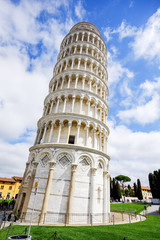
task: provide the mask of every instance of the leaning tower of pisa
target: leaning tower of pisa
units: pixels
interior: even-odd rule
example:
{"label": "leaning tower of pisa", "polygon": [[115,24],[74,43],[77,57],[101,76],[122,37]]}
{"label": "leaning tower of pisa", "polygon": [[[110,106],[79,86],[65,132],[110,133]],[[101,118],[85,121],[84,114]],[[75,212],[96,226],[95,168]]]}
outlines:
{"label": "leaning tower of pisa", "polygon": [[[110,190],[109,157],[107,154],[107,143],[109,132],[107,125],[108,106],[107,104],[108,90],[107,83],[108,79],[107,70],[107,49],[104,41],[97,27],[90,23],[86,22],[80,22],[72,27],[72,28],[62,41],[57,61],[53,71],[53,76],[49,84],[49,92],[44,101],[44,108],[43,115],[39,120],[37,134],[34,145],[30,148],[30,152],[24,175],[23,180],[15,210],[20,210],[21,216],[24,220],[29,222],[34,203],[34,199],[36,202],[32,221],[41,224],[84,224],[105,223],[109,220],[110,206]],[[35,200],[35,190],[34,185],[38,180],[38,186]]]}

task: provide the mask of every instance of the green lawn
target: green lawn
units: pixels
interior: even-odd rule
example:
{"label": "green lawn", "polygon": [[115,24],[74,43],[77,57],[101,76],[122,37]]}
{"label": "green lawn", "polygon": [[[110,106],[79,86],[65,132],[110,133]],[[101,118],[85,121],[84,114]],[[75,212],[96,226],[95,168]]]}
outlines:
{"label": "green lawn", "polygon": [[148,208],[149,205],[142,203],[114,203],[112,204],[111,205],[111,210],[114,211],[121,211],[128,212],[132,212],[132,213],[136,211],[137,214],[143,211],[144,210],[144,206],[147,206]]}
{"label": "green lawn", "polygon": [[[117,225],[101,226],[96,226],[92,227],[88,226],[84,227],[68,227],[36,226],[32,226],[31,231],[32,240],[48,240],[51,235],[56,231],[57,231],[60,236],[63,240],[123,240],[125,236],[129,240],[156,240],[160,239],[160,216],[149,216],[146,221],[136,223],[128,224]],[[26,226],[14,226],[11,230],[10,235],[21,234],[24,230]],[[0,231],[0,239],[5,240],[7,232],[7,228]],[[61,238],[56,238],[58,240]],[[50,239],[54,239],[53,237]]]}

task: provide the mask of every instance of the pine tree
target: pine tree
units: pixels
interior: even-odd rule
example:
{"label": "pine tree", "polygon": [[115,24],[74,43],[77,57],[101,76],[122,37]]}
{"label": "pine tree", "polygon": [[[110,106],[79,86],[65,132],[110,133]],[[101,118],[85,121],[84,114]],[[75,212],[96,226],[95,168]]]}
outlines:
{"label": "pine tree", "polygon": [[139,200],[142,200],[143,198],[141,188],[141,184],[139,179],[137,179],[137,196]]}

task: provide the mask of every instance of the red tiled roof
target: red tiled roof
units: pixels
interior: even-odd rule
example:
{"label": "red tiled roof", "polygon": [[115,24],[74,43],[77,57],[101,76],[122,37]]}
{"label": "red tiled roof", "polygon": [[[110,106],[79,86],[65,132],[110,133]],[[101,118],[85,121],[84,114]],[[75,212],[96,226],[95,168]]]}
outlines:
{"label": "red tiled roof", "polygon": [[150,187],[141,186],[141,189],[144,190],[150,190]]}
{"label": "red tiled roof", "polygon": [[16,180],[22,180],[23,178],[24,177],[13,176],[12,178]]}
{"label": "red tiled roof", "polygon": [[4,178],[0,177],[0,182],[11,182],[15,183],[16,181],[12,178]]}
{"label": "red tiled roof", "polygon": [[[141,186],[141,189],[144,190],[149,190],[150,192],[150,187]],[[131,187],[131,189],[134,189],[134,187]]]}

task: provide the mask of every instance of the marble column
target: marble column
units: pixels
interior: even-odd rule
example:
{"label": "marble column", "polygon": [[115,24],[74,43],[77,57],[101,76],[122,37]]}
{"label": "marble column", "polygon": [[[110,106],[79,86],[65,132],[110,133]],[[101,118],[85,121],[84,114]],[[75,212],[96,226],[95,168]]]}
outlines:
{"label": "marble column", "polygon": [[79,34],[77,34],[76,39],[76,43],[78,40],[78,38]]}
{"label": "marble column", "polygon": [[59,89],[58,88],[58,83],[59,83],[57,78],[56,89],[55,90]]}
{"label": "marble column", "polygon": [[77,133],[76,140],[76,144],[78,144],[79,136],[79,134],[81,123],[78,123],[77,128]]}
{"label": "marble column", "polygon": [[89,98],[88,101],[88,117],[90,113],[90,104],[91,100]]}
{"label": "marble column", "polygon": [[72,164],[71,169],[71,175],[70,184],[68,198],[67,204],[66,215],[66,224],[68,224],[72,222],[72,213],[74,213],[74,209],[73,208],[74,204],[74,200],[75,184],[75,176],[76,178],[75,174],[76,175],[77,164]]}
{"label": "marble column", "polygon": [[45,125],[42,139],[42,143],[44,143],[47,129],[48,125],[46,123]]}
{"label": "marble column", "polygon": [[97,103],[95,103],[95,118],[97,118]]}
{"label": "marble column", "polygon": [[[18,195],[18,197],[17,197],[15,206],[13,212],[15,214],[19,208],[21,202],[20,199],[22,200],[23,189],[23,185],[25,184],[26,177],[28,170],[29,164],[31,163],[27,162],[26,161],[26,166],[22,181]],[[22,216],[22,213],[21,214]]]}
{"label": "marble column", "polygon": [[106,171],[104,171],[103,174],[103,215],[104,213],[103,218],[103,223],[106,223],[108,219],[107,216],[107,204],[108,206],[107,197],[107,189],[108,191],[107,186],[107,176],[108,172]]}
{"label": "marble column", "polygon": [[90,221],[92,226],[93,222],[95,210],[94,208],[95,202],[95,182],[96,170],[98,169],[94,168],[91,168],[90,171],[90,184],[91,182],[90,189]]}
{"label": "marble column", "polygon": [[80,54],[82,54],[82,50],[83,46],[80,46]]}
{"label": "marble column", "polygon": [[65,78],[63,76],[61,87],[62,90],[63,88]]}
{"label": "marble column", "polygon": [[59,126],[59,127],[57,139],[57,143],[61,142],[60,141],[61,131],[62,123],[60,121]]}
{"label": "marble column", "polygon": [[77,88],[78,80],[78,74],[76,74],[76,79],[75,84],[75,88]]}
{"label": "marble column", "polygon": [[39,224],[41,224],[45,223],[45,216],[47,212],[48,203],[51,190],[52,184],[52,180],[53,176],[54,168],[56,164],[55,162],[50,161],[49,164],[50,167],[47,181],[45,192],[43,201],[42,206],[41,213],[39,221]]}
{"label": "marble column", "polygon": [[93,131],[93,135],[92,148],[95,148],[95,143],[96,133],[96,129],[94,127]]}
{"label": "marble column", "polygon": [[53,92],[53,91],[55,84],[54,82],[52,86],[51,92]]}
{"label": "marble column", "polygon": [[82,42],[84,39],[84,34],[82,34]]}
{"label": "marble column", "polygon": [[60,98],[58,96],[56,108],[55,111],[56,114],[58,111]]}
{"label": "marble column", "polygon": [[83,95],[80,99],[80,115],[82,112],[82,107],[83,99]]}
{"label": "marble column", "polygon": [[79,57],[78,62],[78,67],[76,68],[80,69],[80,65],[81,59]]}
{"label": "marble column", "polygon": [[91,86],[92,80],[90,78],[89,83],[89,91],[91,91]]}
{"label": "marble column", "polygon": [[33,165],[34,167],[31,174],[31,178],[28,184],[28,187],[24,203],[22,210],[22,213],[26,213],[28,206],[29,201],[31,194],[33,186],[33,185],[35,178],[37,168],[38,164],[38,162],[34,162]]}
{"label": "marble column", "polygon": [[52,110],[54,102],[52,99],[50,110],[49,114],[53,113],[52,112]]}
{"label": "marble column", "polygon": [[85,60],[84,67],[85,72],[86,70],[87,64],[87,60]]}
{"label": "marble column", "polygon": [[74,95],[72,99],[72,103],[71,112],[73,113],[75,101],[75,96]]}
{"label": "marble column", "polygon": [[70,87],[71,76],[69,76],[67,88],[71,88]]}
{"label": "marble column", "polygon": [[49,136],[48,141],[50,143],[52,138],[54,125],[55,124],[51,123],[51,127]]}
{"label": "marble column", "polygon": [[86,125],[86,130],[85,141],[85,145],[87,148],[88,140],[88,135],[89,129],[89,125]]}
{"label": "marble column", "polygon": [[37,141],[37,144],[40,144],[40,141],[41,139],[40,140],[42,132],[42,128],[41,126],[39,133]]}
{"label": "marble column", "polygon": [[63,112],[65,112],[66,108],[67,97],[65,95],[64,99]]}
{"label": "marble column", "polygon": [[72,123],[70,122],[68,123],[68,127],[67,140],[67,144],[69,141],[69,139],[71,127]]}
{"label": "marble column", "polygon": [[85,83],[85,78],[86,76],[84,74],[82,81],[82,89],[84,89]]}
{"label": "marble column", "polygon": [[99,149],[101,152],[102,147],[101,144],[102,146],[101,137],[102,133],[100,131],[99,134]]}

